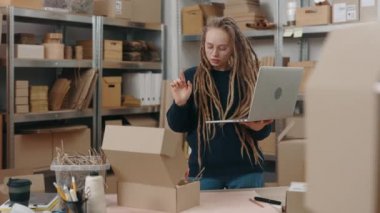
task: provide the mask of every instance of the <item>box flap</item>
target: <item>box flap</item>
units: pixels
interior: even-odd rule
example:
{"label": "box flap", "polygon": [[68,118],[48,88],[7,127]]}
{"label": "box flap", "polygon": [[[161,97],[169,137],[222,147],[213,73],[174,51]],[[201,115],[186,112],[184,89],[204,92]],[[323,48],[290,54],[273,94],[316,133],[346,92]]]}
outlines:
{"label": "box flap", "polygon": [[137,183],[142,183],[150,185],[175,186],[184,175],[186,170],[185,156],[182,152],[180,143],[171,140],[171,135],[165,129],[159,128],[120,126],[106,126],[102,148],[110,162],[115,173],[121,182],[125,181]]}

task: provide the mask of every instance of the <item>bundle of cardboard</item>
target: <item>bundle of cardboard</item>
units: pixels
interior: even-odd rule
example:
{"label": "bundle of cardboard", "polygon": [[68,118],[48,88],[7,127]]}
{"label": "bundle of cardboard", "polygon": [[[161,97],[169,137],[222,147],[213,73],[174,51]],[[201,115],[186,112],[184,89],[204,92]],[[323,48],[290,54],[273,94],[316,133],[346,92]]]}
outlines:
{"label": "bundle of cardboard", "polygon": [[227,0],[225,6],[224,15],[233,18],[237,23],[241,30],[245,31],[251,28],[262,29],[273,28],[274,24],[269,22],[266,18],[265,14],[261,8],[259,0]]}

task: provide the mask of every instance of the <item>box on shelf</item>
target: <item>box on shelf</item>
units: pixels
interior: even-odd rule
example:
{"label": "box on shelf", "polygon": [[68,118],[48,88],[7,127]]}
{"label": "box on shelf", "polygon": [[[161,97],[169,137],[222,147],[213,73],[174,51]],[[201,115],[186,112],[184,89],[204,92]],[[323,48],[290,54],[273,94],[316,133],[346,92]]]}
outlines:
{"label": "box on shelf", "polygon": [[137,22],[150,23],[161,23],[161,3],[162,5],[161,0],[132,0],[132,16],[131,21]]}
{"label": "box on shelf", "polygon": [[199,4],[191,6],[185,7],[182,10],[182,34],[185,35],[197,35],[201,33],[202,31],[203,26],[206,24],[208,17],[215,16],[223,16],[224,4],[217,3],[213,3],[211,4]]}
{"label": "box on shelf", "polygon": [[15,97],[15,104],[18,105],[27,105],[29,104],[29,100],[28,97]]}
{"label": "box on shelf", "polygon": [[[120,40],[104,40],[103,43],[103,51],[104,49],[103,55],[103,59],[106,61],[122,61],[123,52],[122,51],[122,41]],[[92,49],[93,43],[92,45],[92,40],[86,40],[84,41],[78,41],[78,44],[83,46],[83,58],[86,59],[92,59]]]}
{"label": "box on shelf", "polygon": [[[172,140],[170,132],[162,128],[135,127],[127,126],[106,126],[102,148],[110,162],[112,166],[113,170],[119,181],[118,186],[118,205],[140,208],[150,209],[168,212],[178,212],[199,205],[200,191],[200,186],[198,181],[186,183],[185,185],[179,184],[184,175],[187,167],[184,155],[181,150],[182,144]],[[129,141],[124,141],[127,136]]]}
{"label": "box on shelf", "polygon": [[94,15],[107,16],[107,17],[118,18],[131,19],[132,17],[132,1],[130,0],[95,0],[94,3]]}
{"label": "box on shelf", "polygon": [[19,7],[23,8],[38,9],[42,9],[43,7],[43,0],[0,0],[0,7],[11,6]]}
{"label": "box on shelf", "polygon": [[64,44],[58,43],[45,43],[43,44],[44,48],[44,57],[45,59],[62,60],[64,59]]}
{"label": "box on shelf", "polygon": [[29,105],[27,104],[17,104],[15,107],[15,113],[27,113],[31,112],[29,110]]}
{"label": "box on shelf", "polygon": [[111,77],[103,77],[102,82],[102,106],[105,107],[120,107],[121,105],[121,85],[122,77],[118,76],[115,76]]}
{"label": "box on shelf", "polygon": [[320,5],[322,6],[317,6],[301,8],[297,8],[296,11],[296,26],[302,26],[319,25],[323,25],[330,24],[331,22],[331,6],[329,5]]}
{"label": "box on shelf", "polygon": [[359,21],[359,0],[334,0],[332,6],[332,23],[339,23],[348,22]]}
{"label": "box on shelf", "polygon": [[20,134],[15,134],[15,168],[45,168],[49,167],[55,154],[55,147],[61,147],[61,142],[63,142],[64,147],[65,151],[69,152],[73,152],[86,153],[90,147],[91,133],[91,129],[84,127],[79,128],[71,130],[70,128],[65,129],[59,128],[44,129],[44,133]]}
{"label": "box on shelf", "polygon": [[20,44],[16,44],[15,49],[15,56],[16,58],[33,59],[44,59],[44,46],[42,45],[21,44]]}
{"label": "box on shelf", "polygon": [[27,88],[20,88],[22,89],[16,88],[15,92],[15,96],[18,97],[29,97],[29,89]]}
{"label": "box on shelf", "polygon": [[360,6],[360,21],[362,22],[373,21],[377,20],[379,15],[378,12],[378,1],[372,0],[368,0],[370,1],[361,1]]}
{"label": "box on shelf", "polygon": [[15,87],[21,89],[21,88],[25,88],[28,89],[29,87],[29,81],[23,80],[16,80],[15,83]]}
{"label": "box on shelf", "polygon": [[303,67],[304,69],[303,77],[300,85],[299,92],[299,93],[303,94],[305,92],[305,88],[308,80],[313,72],[314,66],[315,68],[316,62],[314,61],[301,61],[299,62],[289,62],[287,66],[290,67]]}
{"label": "box on shelf", "polygon": [[[107,162],[103,164],[85,165],[63,165],[59,164],[56,160],[52,160],[50,167],[50,170],[55,171],[56,183],[62,186],[64,185],[68,186],[71,185],[72,178],[70,177],[74,176],[75,178],[78,189],[84,189],[86,176],[89,176],[91,172],[96,172],[105,179],[106,177],[106,171],[110,169],[110,164]],[[88,159],[94,158],[94,156],[83,156]]]}

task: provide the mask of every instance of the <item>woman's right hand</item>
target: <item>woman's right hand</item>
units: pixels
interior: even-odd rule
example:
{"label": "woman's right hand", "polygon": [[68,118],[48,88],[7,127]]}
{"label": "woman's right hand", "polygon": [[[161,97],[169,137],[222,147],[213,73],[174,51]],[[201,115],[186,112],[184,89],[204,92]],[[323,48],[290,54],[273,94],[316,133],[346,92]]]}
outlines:
{"label": "woman's right hand", "polygon": [[186,81],[184,74],[181,71],[179,78],[179,79],[174,80],[170,83],[172,96],[176,105],[180,106],[184,106],[187,102],[192,92],[192,85],[190,81]]}

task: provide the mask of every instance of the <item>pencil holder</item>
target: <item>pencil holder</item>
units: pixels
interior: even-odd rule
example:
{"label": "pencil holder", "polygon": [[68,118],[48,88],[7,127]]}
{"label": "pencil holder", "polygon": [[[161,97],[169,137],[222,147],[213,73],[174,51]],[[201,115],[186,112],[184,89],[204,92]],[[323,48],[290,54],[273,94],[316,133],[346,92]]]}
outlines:
{"label": "pencil holder", "polygon": [[63,201],[65,212],[70,213],[87,213],[87,199],[83,200],[80,200],[75,202],[71,201]]}

